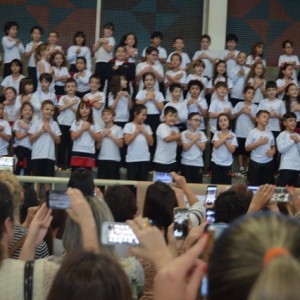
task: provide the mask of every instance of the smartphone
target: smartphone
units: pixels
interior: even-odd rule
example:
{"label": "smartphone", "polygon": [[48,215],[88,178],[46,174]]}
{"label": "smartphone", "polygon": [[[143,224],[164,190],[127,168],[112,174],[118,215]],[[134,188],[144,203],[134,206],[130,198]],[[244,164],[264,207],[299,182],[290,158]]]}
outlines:
{"label": "smartphone", "polygon": [[51,190],[50,192],[49,190],[48,201],[48,207],[54,209],[59,209],[63,210],[67,209],[71,207],[71,204],[69,196],[64,192],[66,191],[61,191]]}
{"label": "smartphone", "polygon": [[174,237],[177,239],[183,239],[188,235],[189,221],[189,213],[188,209],[184,208],[174,208]]}
{"label": "smartphone", "polygon": [[139,242],[131,227],[128,224],[119,222],[104,222],[102,223],[101,232],[101,243],[105,245],[113,245],[122,244],[135,245],[139,244]]}
{"label": "smartphone", "polygon": [[270,201],[273,202],[289,202],[290,200],[290,196],[286,188],[282,187],[276,187],[273,195],[272,196]]}
{"label": "smartphone", "polygon": [[173,182],[173,178],[171,174],[162,172],[154,172],[153,175],[153,181],[158,181],[163,182],[168,184]]}
{"label": "smartphone", "polygon": [[3,170],[8,171],[12,173],[14,168],[14,157],[0,157],[0,170]]}
{"label": "smartphone", "polygon": [[253,193],[253,194],[257,191],[259,187],[257,186],[248,186],[248,189],[252,191]]}
{"label": "smartphone", "polygon": [[206,190],[206,194],[205,203],[209,205],[213,205],[216,199],[217,195],[217,188],[218,190],[217,186],[213,185],[208,185]]}
{"label": "smartphone", "polygon": [[207,223],[213,224],[215,221],[215,213],[214,209],[211,208],[207,208],[209,209],[206,209],[206,220],[209,222]]}

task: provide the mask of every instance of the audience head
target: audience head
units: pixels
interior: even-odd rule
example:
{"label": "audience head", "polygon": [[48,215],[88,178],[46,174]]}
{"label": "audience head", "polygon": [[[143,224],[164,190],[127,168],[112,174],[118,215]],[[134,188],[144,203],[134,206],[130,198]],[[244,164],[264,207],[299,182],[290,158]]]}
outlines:
{"label": "audience head", "polygon": [[128,300],[132,299],[131,292],[127,276],[121,266],[114,260],[112,258],[102,254],[98,255],[90,252],[79,252],[67,256],[64,260],[55,278],[51,289],[46,300],[79,300],[83,299],[88,300],[98,299],[113,300]]}
{"label": "audience head", "polygon": [[215,223],[230,223],[234,220],[246,214],[248,210],[253,194],[246,185],[242,184],[236,184],[238,185],[233,185],[230,189],[220,194],[217,198],[214,205],[215,215]]}
{"label": "audience head", "polygon": [[94,180],[93,174],[91,170],[84,168],[79,168],[72,171],[68,184],[68,187],[75,188],[79,189],[83,194],[85,196],[94,196],[95,189]]}
{"label": "audience head", "polygon": [[24,199],[22,204],[20,207],[20,223],[24,223],[25,220],[27,215],[28,209],[31,207],[39,206],[39,204],[40,204],[38,199],[37,194],[32,185],[26,184],[27,185],[23,185],[24,195]]}
{"label": "audience head", "polygon": [[120,185],[114,185],[108,187],[105,192],[104,199],[111,211],[116,222],[126,222],[126,221],[134,218],[137,212],[137,205],[135,196],[130,188],[126,186]]}
{"label": "audience head", "polygon": [[[67,253],[71,253],[74,251],[83,251],[82,242],[82,237],[79,225],[72,220],[72,219],[68,217],[66,223],[65,230],[63,236],[63,246]],[[102,223],[106,221],[110,222],[114,221],[113,217],[108,207],[104,201],[98,198],[94,197],[86,197],[87,200],[90,206],[94,216],[98,233],[99,241],[101,241],[101,227]],[[111,257],[116,258],[113,251],[113,247],[106,245],[101,245],[101,252]]]}
{"label": "audience head", "polygon": [[158,228],[163,229],[167,229],[173,222],[173,209],[178,206],[177,198],[173,189],[168,185],[162,182],[155,182],[148,187],[145,198],[143,213],[143,217],[149,218]]}
{"label": "audience head", "polygon": [[213,300],[224,299],[224,295],[230,295],[230,300],[242,300],[251,299],[255,300],[270,299],[274,300],[285,299],[298,299],[300,290],[299,282],[300,280],[300,267],[299,263],[300,255],[300,225],[294,221],[281,215],[265,213],[248,216],[236,221],[225,231],[215,243],[210,259],[208,270],[208,299]]}

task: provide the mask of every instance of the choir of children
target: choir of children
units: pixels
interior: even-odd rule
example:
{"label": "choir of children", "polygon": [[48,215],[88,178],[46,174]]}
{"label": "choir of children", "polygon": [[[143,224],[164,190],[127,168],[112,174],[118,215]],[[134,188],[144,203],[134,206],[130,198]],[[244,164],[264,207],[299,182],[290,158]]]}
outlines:
{"label": "choir of children", "polygon": [[[300,168],[300,104],[297,72],[300,66],[298,58],[293,52],[293,43],[287,40],[282,43],[284,54],[279,57],[279,74],[276,81],[266,81],[264,77],[266,62],[263,56],[263,42],[254,43],[250,55],[237,49],[238,37],[234,34],[229,34],[226,39],[226,48],[219,58],[209,48],[212,38],[205,33],[200,40],[201,49],[195,53],[191,62],[188,54],[184,52],[185,42],[182,37],[175,37],[173,46],[175,51],[168,55],[162,45],[162,34],[156,30],[150,36],[151,45],[142,51],[143,62],[136,65],[138,58],[137,38],[133,32],[125,33],[117,47],[114,36],[114,23],[104,24],[102,37],[96,41],[91,51],[86,42],[86,35],[81,30],[75,33],[73,42],[66,54],[58,43],[58,34],[53,31],[49,33],[47,43],[42,43],[43,29],[34,25],[30,32],[32,40],[24,47],[17,35],[19,27],[16,22],[7,22],[4,27],[5,35],[2,39],[4,58],[3,96],[0,106],[0,156],[15,155],[17,159],[16,174],[54,176],[54,164],[63,169],[80,167],[93,168],[98,166],[98,178],[118,179],[121,162],[126,156],[127,178],[134,180],[147,180],[150,167],[157,171],[168,172],[179,169],[189,182],[201,183],[206,160],[202,158],[206,150],[211,149],[210,164],[213,184],[230,184],[233,160],[236,154],[240,171],[252,185],[274,182],[277,164],[279,173],[279,185],[297,185]],[[23,76],[22,54],[28,61],[28,77]],[[91,61],[91,52],[95,54],[96,67],[94,73]],[[8,145],[14,137],[14,151]]]}

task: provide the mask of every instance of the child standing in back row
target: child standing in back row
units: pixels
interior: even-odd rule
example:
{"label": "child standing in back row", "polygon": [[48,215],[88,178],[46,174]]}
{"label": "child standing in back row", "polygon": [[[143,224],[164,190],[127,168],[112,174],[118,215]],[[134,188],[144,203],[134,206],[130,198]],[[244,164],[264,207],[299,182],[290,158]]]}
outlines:
{"label": "child standing in back row", "polygon": [[173,46],[175,50],[168,56],[167,61],[168,65],[172,65],[171,62],[172,55],[176,53],[180,55],[181,56],[181,60],[180,69],[184,71],[187,71],[190,67],[190,63],[191,61],[189,55],[185,52],[183,50],[185,46],[184,41],[185,40],[181,37],[176,37],[174,40]]}

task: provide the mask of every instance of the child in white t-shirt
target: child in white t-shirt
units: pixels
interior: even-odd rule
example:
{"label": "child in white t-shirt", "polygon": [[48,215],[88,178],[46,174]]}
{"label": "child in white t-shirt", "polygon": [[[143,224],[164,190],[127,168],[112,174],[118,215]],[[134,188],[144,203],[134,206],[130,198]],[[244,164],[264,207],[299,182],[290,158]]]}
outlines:
{"label": "child in white t-shirt", "polygon": [[73,123],[70,129],[71,134],[71,138],[73,142],[72,152],[71,159],[71,163],[72,171],[78,168],[84,168],[91,169],[96,166],[95,161],[95,155],[96,151],[95,146],[95,142],[99,142],[101,139],[101,129],[94,123],[93,118],[93,112],[91,107],[89,103],[82,100],[78,105],[76,115],[76,119]]}
{"label": "child in white t-shirt", "polygon": [[17,96],[17,94],[16,90],[12,87],[7,87],[4,92],[5,100],[3,103],[4,105],[4,111],[3,118],[7,121],[8,121],[11,126],[13,126],[13,124],[16,120],[17,118],[17,114],[15,110],[15,104]]}
{"label": "child in white t-shirt", "polygon": [[285,130],[281,132],[278,136],[276,140],[278,151],[281,155],[279,170],[279,177],[277,185],[284,187],[287,185],[296,187],[299,186],[298,181],[300,170],[300,135],[295,132],[295,130],[297,123],[297,116],[293,112],[289,112],[283,115],[283,125],[285,126]]}
{"label": "child in white t-shirt", "polygon": [[123,133],[121,127],[114,124],[115,113],[112,108],[104,108],[102,111],[102,118],[104,122],[105,126],[101,131],[101,141],[97,145],[98,149],[100,146],[100,151],[97,158],[98,178],[101,179],[120,179],[120,173],[119,173],[121,157],[120,152],[120,148],[124,147]]}
{"label": "child in white t-shirt", "polygon": [[76,67],[78,71],[79,72],[75,73],[74,78],[76,80],[77,84],[77,90],[76,95],[80,98],[82,99],[86,94],[90,92],[89,82],[89,78],[90,78],[92,74],[91,71],[86,69],[86,61],[85,57],[78,57],[76,60]]}
{"label": "child in white t-shirt", "polygon": [[192,183],[202,183],[203,176],[203,165],[204,167],[203,158],[203,152],[205,148],[207,142],[207,138],[204,132],[199,131],[199,125],[203,120],[198,112],[191,112],[188,116],[188,129],[182,132],[181,135],[182,147],[183,147],[181,163],[181,174],[185,177],[187,182]]}
{"label": "child in white t-shirt", "polygon": [[250,160],[248,176],[249,185],[257,186],[268,183],[270,184],[274,184],[274,170],[275,172],[273,157],[276,151],[275,142],[274,137],[271,131],[266,130],[269,120],[270,116],[269,112],[265,110],[259,110],[256,115],[255,122],[256,120],[256,128],[252,129],[248,134],[246,140],[245,147],[246,151],[251,152],[250,156]]}
{"label": "child in white t-shirt", "polygon": [[[41,118],[34,121],[28,132],[32,143],[32,154],[31,158],[32,162],[32,174],[35,176],[41,176],[54,177],[55,173],[55,144],[59,144],[60,140],[61,132],[58,125],[56,121],[53,120],[53,116],[55,111],[55,108],[53,104],[50,100],[46,100],[42,103],[41,110]],[[45,193],[51,189],[51,184],[44,184],[45,188]],[[40,190],[40,186],[38,186],[37,191],[38,195]]]}
{"label": "child in white t-shirt", "polygon": [[8,155],[8,146],[12,136],[11,128],[9,124],[6,120],[3,119],[4,107],[3,103],[0,103],[0,157],[3,156]]}
{"label": "child in white t-shirt", "polygon": [[72,142],[70,130],[71,126],[76,118],[77,107],[79,106],[80,98],[76,96],[76,89],[77,85],[75,80],[72,78],[68,78],[65,85],[66,94],[59,99],[58,106],[60,114],[57,118],[61,132],[62,132],[61,142],[59,145],[58,149],[57,164],[59,168],[67,169],[70,167],[70,163],[72,146]]}
{"label": "child in white t-shirt", "polygon": [[171,62],[171,58],[174,53],[176,53],[180,55],[182,59],[181,60],[180,69],[184,71],[186,71],[189,69],[191,60],[190,59],[189,55],[185,52],[183,50],[185,46],[184,39],[181,37],[177,37],[174,39],[173,46],[175,50],[171,53],[169,55],[167,59],[168,66],[172,65]]}
{"label": "child in white t-shirt", "polygon": [[205,34],[201,36],[200,41],[201,50],[196,51],[192,59],[194,61],[198,59],[201,59],[205,64],[205,69],[203,73],[203,76],[207,76],[209,79],[213,76],[213,72],[214,64],[218,61],[216,55],[210,49],[209,51],[209,47],[211,43],[211,38],[209,35]]}
{"label": "child in white t-shirt", "polygon": [[217,121],[217,130],[214,135],[212,140],[213,148],[211,162],[211,167],[212,175],[211,184],[231,184],[231,168],[233,161],[233,154],[235,150],[238,145],[237,141],[236,136],[231,130],[231,121],[228,115],[223,113],[218,116]]}
{"label": "child in white t-shirt", "polygon": [[148,176],[150,161],[150,155],[149,146],[152,146],[154,141],[153,139],[151,127],[148,125],[144,124],[147,116],[147,108],[141,104],[136,104],[133,109],[133,122],[127,123],[123,129],[124,141],[127,146],[126,162],[127,172],[127,180],[139,180],[146,181]]}
{"label": "child in white t-shirt", "polygon": [[99,91],[101,84],[101,80],[99,76],[95,74],[93,74],[89,79],[89,81],[90,93],[86,94],[83,98],[83,100],[89,102],[92,108],[93,112],[93,118],[95,123],[98,127],[102,128],[104,127],[104,123],[102,117],[102,112],[104,108],[105,104],[105,95],[104,93]]}
{"label": "child in white t-shirt", "polygon": [[[235,133],[237,137],[238,144],[238,148],[236,150],[235,154],[237,155],[239,168],[241,174],[245,176],[248,170],[249,160],[249,153],[245,150],[245,146],[246,138],[250,130],[255,127],[255,118],[257,111],[257,105],[252,103],[254,96],[255,89],[251,86],[247,86],[244,88],[245,102],[238,102],[232,111],[233,118],[236,119]],[[244,159],[246,161],[244,164]]]}
{"label": "child in white t-shirt", "polygon": [[155,171],[162,172],[169,172],[176,171],[177,167],[176,164],[176,160],[177,146],[181,139],[181,136],[179,130],[176,126],[178,116],[177,111],[174,107],[168,106],[163,110],[164,116],[164,122],[158,126],[156,134],[157,140],[157,144],[154,156],[153,162],[155,163],[154,167]]}
{"label": "child in white t-shirt", "polygon": [[187,104],[188,110],[188,114],[195,112],[199,114],[201,119],[201,122],[197,125],[199,125],[199,130],[205,131],[205,118],[207,117],[207,113],[208,107],[207,102],[205,98],[201,96],[203,91],[204,87],[201,81],[197,80],[191,80],[188,84],[188,92],[187,96],[190,96],[185,99],[185,103]]}

